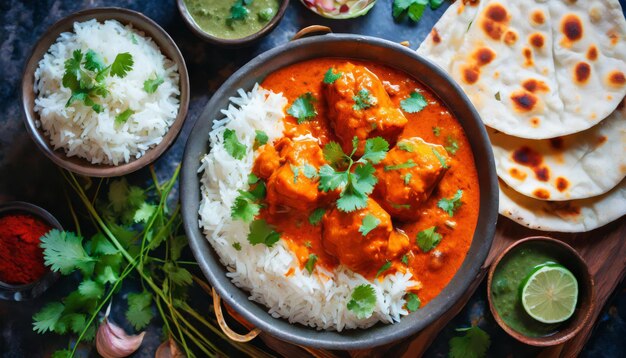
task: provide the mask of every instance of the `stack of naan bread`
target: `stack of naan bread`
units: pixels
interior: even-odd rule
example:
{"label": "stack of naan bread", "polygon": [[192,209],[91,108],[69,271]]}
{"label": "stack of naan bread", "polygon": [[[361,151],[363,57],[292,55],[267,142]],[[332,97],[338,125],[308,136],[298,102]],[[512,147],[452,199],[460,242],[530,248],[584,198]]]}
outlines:
{"label": "stack of naan bread", "polygon": [[626,112],[624,102],[626,91],[626,21],[618,0],[457,0],[449,8],[417,51],[422,55],[443,68],[459,83],[479,112],[492,142],[500,185],[500,213],[525,226],[540,230],[570,232],[588,231],[622,217],[626,212]]}

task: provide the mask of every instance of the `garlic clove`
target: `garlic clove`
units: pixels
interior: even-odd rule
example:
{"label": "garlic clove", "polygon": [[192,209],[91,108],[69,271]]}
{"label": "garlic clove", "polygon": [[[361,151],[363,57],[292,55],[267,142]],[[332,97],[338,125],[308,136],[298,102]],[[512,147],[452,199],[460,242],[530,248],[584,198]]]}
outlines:
{"label": "garlic clove", "polygon": [[186,358],[185,354],[181,352],[178,346],[175,341],[170,337],[168,340],[163,342],[158,348],[155,354],[155,358]]}
{"label": "garlic clove", "polygon": [[120,327],[111,322],[106,317],[100,325],[96,337],[96,347],[99,354],[105,358],[121,358],[129,356],[139,348],[144,338],[145,331],[138,335],[129,335]]}

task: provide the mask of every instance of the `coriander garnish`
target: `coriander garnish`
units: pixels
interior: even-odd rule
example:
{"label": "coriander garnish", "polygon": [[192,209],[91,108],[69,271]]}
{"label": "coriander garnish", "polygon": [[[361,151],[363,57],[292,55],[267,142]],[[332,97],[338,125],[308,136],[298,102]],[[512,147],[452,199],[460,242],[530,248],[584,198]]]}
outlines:
{"label": "coriander garnish", "polygon": [[463,194],[463,192],[460,188],[451,199],[444,198],[440,199],[437,205],[444,211],[447,212],[450,217],[452,217],[457,209],[462,205],[461,199]]}
{"label": "coriander garnish", "polygon": [[375,98],[371,96],[370,92],[366,89],[361,89],[357,94],[357,95],[352,97],[355,102],[354,106],[353,104],[353,109],[357,110],[361,110],[366,109],[373,106],[376,102]]}
{"label": "coriander garnish", "polygon": [[440,234],[436,232],[437,227],[433,226],[429,228],[424,230],[423,230],[418,233],[416,241],[418,245],[423,252],[428,252],[438,245],[442,238]]}

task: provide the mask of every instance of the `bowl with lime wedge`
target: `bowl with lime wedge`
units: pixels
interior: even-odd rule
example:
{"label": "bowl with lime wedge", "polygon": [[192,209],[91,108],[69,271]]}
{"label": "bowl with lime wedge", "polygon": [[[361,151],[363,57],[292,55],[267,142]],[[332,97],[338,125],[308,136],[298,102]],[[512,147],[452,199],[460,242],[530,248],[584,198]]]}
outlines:
{"label": "bowl with lime wedge", "polygon": [[589,320],[594,304],[594,284],[586,263],[576,250],[562,241],[547,237],[529,237],[516,242],[505,250],[496,260],[490,270],[488,278],[488,298],[491,311],[496,321],[509,335],[526,344],[537,346],[549,346],[562,343],[574,337]]}

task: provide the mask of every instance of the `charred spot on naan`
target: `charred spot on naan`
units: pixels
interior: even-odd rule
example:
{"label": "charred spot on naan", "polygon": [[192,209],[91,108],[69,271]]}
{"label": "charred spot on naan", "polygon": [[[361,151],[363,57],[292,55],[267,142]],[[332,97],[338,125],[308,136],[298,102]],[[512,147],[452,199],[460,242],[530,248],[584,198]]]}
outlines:
{"label": "charred spot on naan", "polygon": [[533,93],[538,92],[548,92],[550,91],[550,87],[543,81],[531,78],[524,81],[522,85],[526,91]]}
{"label": "charred spot on naan", "polygon": [[569,186],[569,181],[566,179],[562,177],[557,177],[555,183],[557,190],[559,190],[561,192],[565,191]]}
{"label": "charred spot on naan", "polygon": [[545,15],[543,11],[539,9],[535,10],[531,13],[531,20],[534,24],[539,25],[543,24],[545,21]]}
{"label": "charred spot on naan", "polygon": [[542,167],[534,167],[533,170],[537,179],[537,180],[545,182],[549,181],[550,176],[550,172],[548,168],[544,166],[540,166]]}
{"label": "charred spot on naan", "polygon": [[551,147],[556,150],[562,150],[564,146],[563,138],[561,137],[556,137],[554,138],[550,138],[549,141]]}
{"label": "charred spot on naan", "polygon": [[527,146],[522,146],[521,148],[517,149],[513,152],[512,159],[519,164],[526,166],[533,167],[537,167],[541,165],[543,161],[542,155],[531,148]]}
{"label": "charred spot on naan", "polygon": [[583,25],[581,19],[575,14],[567,14],[562,18],[561,25],[561,31],[565,37],[569,41],[564,41],[563,45],[567,47],[572,43],[580,40],[583,36]]}
{"label": "charred spot on naan", "polygon": [[529,36],[529,42],[533,47],[538,48],[542,48],[544,45],[544,37],[541,33],[537,32],[538,33],[534,33]]}
{"label": "charred spot on naan", "polygon": [[506,8],[502,4],[498,3],[494,3],[487,6],[484,11],[484,16],[481,26],[486,35],[495,40],[499,40],[507,29],[510,17]]}
{"label": "charred spot on naan", "polygon": [[524,66],[528,67],[533,66],[534,62],[533,61],[533,54],[531,49],[526,47],[524,49],[523,47],[522,53],[525,59],[525,61]]}
{"label": "charred spot on naan", "polygon": [[550,206],[549,210],[546,208],[543,209],[547,213],[551,215],[555,213],[562,217],[578,217],[581,212],[580,207],[577,206],[568,201],[554,201],[546,203]]}
{"label": "charred spot on naan", "polygon": [[591,61],[595,61],[598,57],[598,51],[596,46],[595,45],[591,45],[588,50],[587,53],[587,59],[589,59]]}
{"label": "charred spot on naan", "polygon": [[477,65],[481,67],[486,65],[493,61],[493,60],[496,56],[496,53],[491,49],[487,47],[482,47],[475,51],[474,55],[474,60],[476,61]]}
{"label": "charred spot on naan", "polygon": [[514,108],[519,112],[528,112],[532,111],[535,107],[538,101],[537,97],[531,93],[523,91],[521,92],[516,92],[512,93],[510,97],[514,105]]}
{"label": "charred spot on naan", "polygon": [[538,128],[541,123],[539,118],[538,117],[534,117],[530,119],[531,126],[534,128]]}
{"label": "charred spot on naan", "polygon": [[607,80],[608,84],[613,87],[620,87],[624,86],[625,83],[626,85],[626,77],[623,72],[616,70],[609,73]]}
{"label": "charred spot on naan", "polygon": [[591,75],[591,68],[589,64],[585,62],[581,62],[577,63],[574,69],[574,78],[576,83],[581,84],[585,84],[589,79]]}
{"label": "charred spot on naan", "polygon": [[463,67],[462,73],[463,71],[463,79],[466,83],[471,84],[473,84],[477,82],[480,76],[480,71],[477,67],[473,66],[468,66],[464,68]]}
{"label": "charred spot on naan", "polygon": [[509,168],[509,173],[511,176],[512,177],[518,180],[522,181],[526,179],[527,175],[526,173],[516,168],[511,168],[510,170]]}
{"label": "charred spot on naan", "polygon": [[514,45],[517,40],[518,35],[517,34],[515,31],[511,30],[507,30],[504,35],[503,40],[505,44],[510,45]]}
{"label": "charred spot on naan", "polygon": [[611,44],[611,45],[616,46],[620,39],[619,33],[616,30],[612,29],[607,32],[608,39],[609,37]]}
{"label": "charred spot on naan", "polygon": [[432,31],[431,32],[431,36],[432,40],[435,44],[439,44],[441,42],[441,38],[437,29],[433,27]]}
{"label": "charred spot on naan", "polygon": [[536,197],[540,199],[546,200],[550,198],[550,192],[545,189],[540,188],[535,190],[534,190],[532,194]]}

